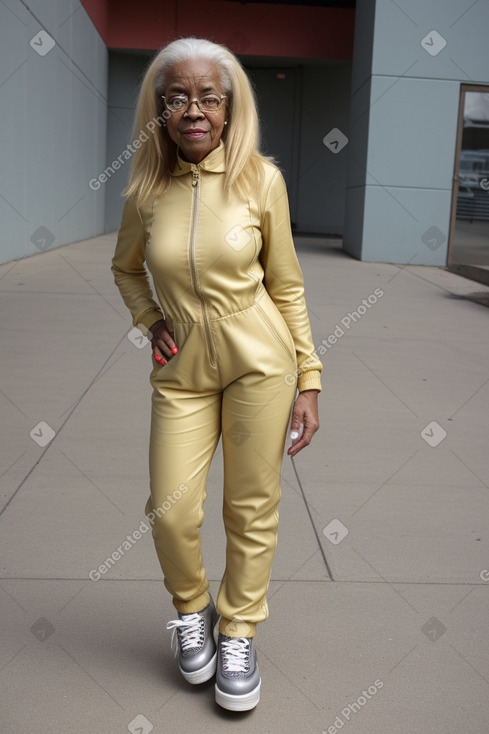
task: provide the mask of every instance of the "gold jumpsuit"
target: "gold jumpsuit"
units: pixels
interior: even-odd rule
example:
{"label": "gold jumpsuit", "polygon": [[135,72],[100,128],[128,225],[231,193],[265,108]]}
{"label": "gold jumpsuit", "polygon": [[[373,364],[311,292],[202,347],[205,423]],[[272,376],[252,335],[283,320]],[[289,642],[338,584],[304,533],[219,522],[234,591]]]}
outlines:
{"label": "gold jumpsuit", "polygon": [[[268,616],[266,594],[276,544],[281,471],[288,421],[296,389],[320,389],[321,363],[315,353],[303,291],[303,278],[292,241],[288,201],[284,180],[278,168],[265,162],[264,182],[247,202],[224,193],[225,152],[223,142],[198,165],[178,159],[168,192],[138,210],[130,200],[126,201],[112,267],[116,283],[136,325],[144,331],[163,316],[171,317],[178,353],[165,366],[155,365],[149,377],[153,388],[149,459],[151,496],[146,506],[165,583],[179,612],[187,614],[201,610],[209,602],[208,583],[202,560],[200,535],[208,469],[221,435],[224,469],[223,516],[226,534],[226,567],[217,599],[217,611],[222,615],[221,631],[230,636],[254,636],[256,624]],[[154,300],[144,262],[152,275],[159,304]]]}

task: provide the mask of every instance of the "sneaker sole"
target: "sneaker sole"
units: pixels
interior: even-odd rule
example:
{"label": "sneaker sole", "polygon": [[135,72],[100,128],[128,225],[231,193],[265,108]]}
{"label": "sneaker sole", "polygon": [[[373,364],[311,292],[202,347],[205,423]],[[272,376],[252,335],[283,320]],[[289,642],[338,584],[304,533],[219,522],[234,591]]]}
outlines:
{"label": "sneaker sole", "polygon": [[217,666],[217,650],[207,665],[196,671],[185,671],[179,665],[180,672],[186,681],[194,685],[206,682],[214,676]]}
{"label": "sneaker sole", "polygon": [[247,694],[235,695],[226,693],[220,690],[216,683],[215,692],[216,703],[227,710],[236,711],[244,711],[252,709],[257,705],[260,699],[261,680],[257,687]]}

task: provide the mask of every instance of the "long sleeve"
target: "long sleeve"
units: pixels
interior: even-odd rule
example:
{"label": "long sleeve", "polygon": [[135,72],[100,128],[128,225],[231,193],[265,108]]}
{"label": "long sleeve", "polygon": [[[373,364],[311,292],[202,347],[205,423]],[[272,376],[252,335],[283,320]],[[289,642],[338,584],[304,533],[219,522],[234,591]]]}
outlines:
{"label": "long sleeve", "polygon": [[291,231],[289,206],[285,182],[281,173],[277,170],[266,193],[262,217],[262,233],[263,241],[261,259],[265,274],[264,283],[266,289],[285,320],[295,344],[298,369],[298,387],[300,392],[309,389],[321,390],[321,378],[322,364],[314,350],[308,313],[304,296],[304,288],[303,275],[296,254]]}
{"label": "long sleeve", "polygon": [[127,200],[124,207],[120,229],[111,268],[115,282],[127,307],[132,314],[134,326],[142,326],[148,329],[155,322],[164,317],[161,308],[154,299],[145,265],[145,251],[146,247],[144,226],[137,208],[131,200]]}

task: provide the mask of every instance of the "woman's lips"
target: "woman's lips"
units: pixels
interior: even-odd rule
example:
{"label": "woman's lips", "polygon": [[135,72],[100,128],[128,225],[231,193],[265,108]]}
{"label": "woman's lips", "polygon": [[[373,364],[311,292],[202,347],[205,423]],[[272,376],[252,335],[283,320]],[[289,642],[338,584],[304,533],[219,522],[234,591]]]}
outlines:
{"label": "woman's lips", "polygon": [[186,137],[192,139],[199,139],[203,137],[207,134],[207,131],[202,129],[189,129],[182,132],[182,134]]}

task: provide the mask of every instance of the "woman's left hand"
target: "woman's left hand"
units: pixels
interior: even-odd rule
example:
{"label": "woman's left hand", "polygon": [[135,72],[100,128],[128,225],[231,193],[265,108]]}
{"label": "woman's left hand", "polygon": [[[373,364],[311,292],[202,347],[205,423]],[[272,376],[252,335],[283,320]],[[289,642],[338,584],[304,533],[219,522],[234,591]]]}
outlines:
{"label": "woman's left hand", "polygon": [[294,404],[291,423],[291,430],[299,430],[301,423],[303,424],[303,434],[287,451],[288,455],[294,456],[309,444],[314,434],[319,429],[318,398],[318,390],[306,390],[299,394]]}

